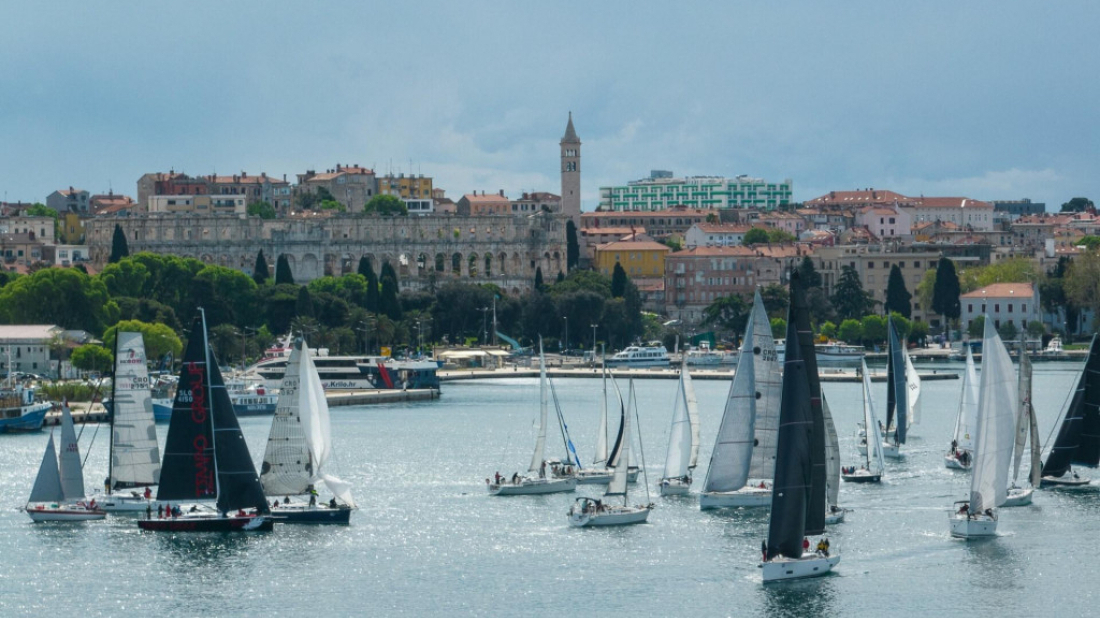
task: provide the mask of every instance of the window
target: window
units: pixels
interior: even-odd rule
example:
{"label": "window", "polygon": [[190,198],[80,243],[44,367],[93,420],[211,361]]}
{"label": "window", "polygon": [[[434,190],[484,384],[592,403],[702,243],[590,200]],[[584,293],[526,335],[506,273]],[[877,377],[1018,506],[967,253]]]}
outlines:
{"label": "window", "polygon": [[994,311],[995,313],[999,313],[1000,311],[1000,307],[999,303],[995,303],[994,307]]}
{"label": "window", "polygon": [[1027,311],[1027,305],[1025,304],[1021,304],[1021,311],[1022,313],[1026,313]]}
{"label": "window", "polygon": [[1009,303],[1007,309],[1008,313],[1013,313],[1013,304]]}

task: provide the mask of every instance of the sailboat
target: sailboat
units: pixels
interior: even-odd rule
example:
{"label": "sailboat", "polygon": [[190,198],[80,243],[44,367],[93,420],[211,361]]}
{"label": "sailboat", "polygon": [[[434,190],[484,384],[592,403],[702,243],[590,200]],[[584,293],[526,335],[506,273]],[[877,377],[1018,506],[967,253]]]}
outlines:
{"label": "sailboat", "polygon": [[848,509],[839,506],[839,490],[841,474],[841,469],[839,457],[839,443],[831,413],[823,392],[821,392],[821,400],[824,426],[826,434],[825,451],[826,473],[826,511],[825,524],[831,525],[843,522]]}
{"label": "sailboat", "polygon": [[696,466],[699,446],[698,404],[690,374],[686,366],[682,366],[673,411],[673,417],[663,476],[660,485],[661,496],[688,494],[692,480],[691,474]]}
{"label": "sailboat", "polygon": [[787,329],[775,469],[775,488],[772,494],[769,529],[762,566],[764,583],[825,575],[840,562],[840,554],[830,553],[826,540],[821,542],[822,551],[809,552],[803,549],[808,536],[822,534],[825,529],[826,477],[825,449],[826,437],[808,309],[797,270],[791,274],[791,302]]}
{"label": "sailboat", "polygon": [[[648,483],[646,481],[647,505],[629,505],[629,499],[627,478],[631,452],[630,421],[632,414],[637,417],[636,400],[632,379],[629,384],[629,399],[626,413],[623,418],[623,433],[622,448],[619,464],[615,469],[615,473],[601,500],[587,497],[577,498],[567,515],[570,525],[577,527],[614,526],[642,523],[646,521],[653,506],[648,500]],[[607,500],[622,497],[622,504],[613,504]]]}
{"label": "sailboat", "polygon": [[[261,469],[260,481],[266,496],[284,496],[284,502],[274,502],[271,511],[283,523],[347,524],[355,504],[350,491],[350,485],[323,470],[333,453],[328,405],[320,379],[308,348],[300,337],[294,342],[281,385],[278,403],[272,423]],[[332,501],[317,504],[315,484],[322,479],[333,494]],[[309,495],[308,502],[290,502],[289,496]]]}
{"label": "sailboat", "polygon": [[[159,483],[161,469],[160,452],[157,440],[144,342],[142,332],[116,332],[115,367],[112,383],[110,426],[109,467],[106,497],[102,500],[101,508],[108,512],[140,512],[153,508],[151,487]],[[141,494],[134,488],[145,488]],[[125,494],[118,490],[130,490]]]}
{"label": "sailboat", "polygon": [[1086,361],[1079,377],[1076,389],[1066,409],[1057,435],[1041,473],[1041,487],[1081,488],[1092,482],[1089,478],[1081,476],[1071,468],[1073,464],[1095,467],[1100,463],[1100,345],[1098,337],[1094,334]]}
{"label": "sailboat", "polygon": [[64,522],[100,520],[105,518],[105,511],[99,508],[94,499],[86,503],[84,481],[76,433],[68,404],[64,401],[61,412],[61,447],[60,458],[55,450],[55,445],[52,430],[30,496],[24,509],[34,522]]}
{"label": "sailboat", "polygon": [[847,482],[865,483],[870,482],[880,482],[884,469],[884,463],[882,449],[883,443],[879,428],[879,422],[875,414],[871,392],[870,376],[865,361],[861,359],[861,369],[863,393],[863,407],[864,417],[863,424],[869,438],[868,443],[872,446],[869,450],[865,448],[862,453],[864,460],[863,464],[858,468],[852,466],[842,471],[842,479]]}
{"label": "sailboat", "polygon": [[979,385],[971,347],[966,345],[966,368],[963,376],[961,397],[955,424],[951,447],[945,455],[945,467],[955,469],[970,470],[973,458],[973,434],[977,411]]}
{"label": "sailboat", "polygon": [[997,528],[997,514],[995,510],[1004,504],[1008,490],[1008,474],[1013,451],[1017,412],[1016,393],[1011,359],[990,319],[987,315],[985,322],[973,469],[969,500],[955,502],[956,508],[950,516],[950,532],[952,536],[965,539],[994,536]]}
{"label": "sailboat", "polygon": [[[1031,504],[1034,490],[1041,483],[1041,449],[1035,411],[1032,402],[1032,365],[1025,346],[1021,345],[1017,396],[1018,410],[1016,422],[1012,481],[1003,507],[1022,506]],[[1017,485],[1020,470],[1026,444],[1030,435],[1031,469],[1029,479],[1029,486],[1023,487]]]}
{"label": "sailboat", "polygon": [[901,350],[904,362],[907,389],[908,421],[909,428],[920,423],[920,405],[921,383],[919,375],[914,367],[910,356],[907,350],[906,342],[902,340]]}
{"label": "sailboat", "polygon": [[[268,505],[214,355],[209,346],[204,312],[200,309],[194,321],[183,360],[165,447],[157,501],[165,504],[168,517],[146,518],[138,521],[139,528],[149,531],[214,532],[270,531],[275,521],[268,516]],[[186,513],[181,511],[185,504],[191,507]]]}
{"label": "sailboat", "polygon": [[740,351],[738,366],[732,381],[699,503],[702,510],[717,508],[766,506],[771,505],[781,396],[780,369],[770,324],[759,291],[757,291]]}
{"label": "sailboat", "polygon": [[[559,459],[550,460],[552,470],[556,476],[574,476],[579,484],[608,484],[611,480],[620,455],[623,428],[621,422],[616,439],[609,454],[607,431],[608,424],[607,403],[607,377],[609,372],[606,366],[602,369],[602,390],[601,413],[597,436],[597,443],[593,467],[582,467],[578,461],[565,473]],[[628,483],[636,482],[640,469],[633,465],[628,467]],[[551,383],[551,392],[555,399],[555,406],[557,406],[556,394]],[[575,459],[567,447],[567,461],[571,458]],[[620,396],[619,402],[622,409],[623,403]]]}
{"label": "sailboat", "polygon": [[[906,376],[907,372],[906,353],[891,317],[888,318],[887,413],[886,434],[883,449],[884,457],[899,458],[901,445],[905,443],[907,432],[910,425],[910,409],[908,400],[909,390],[909,383]],[[889,442],[892,435],[893,443]]]}
{"label": "sailboat", "polygon": [[522,477],[515,475],[510,480],[499,475],[487,483],[490,495],[499,496],[544,494],[576,491],[577,479],[573,476],[558,477],[547,474],[547,463],[545,457],[545,447],[547,432],[550,390],[546,373],[546,365],[540,338],[540,422],[535,448],[527,474]]}

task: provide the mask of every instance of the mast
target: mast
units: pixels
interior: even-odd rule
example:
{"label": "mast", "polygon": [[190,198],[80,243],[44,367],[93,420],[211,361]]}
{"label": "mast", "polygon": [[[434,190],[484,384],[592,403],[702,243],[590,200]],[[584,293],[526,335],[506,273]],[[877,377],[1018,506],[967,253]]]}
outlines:
{"label": "mast", "polygon": [[669,437],[669,441],[663,475],[663,479],[680,478],[687,474],[690,462],[691,448],[691,430],[690,421],[687,414],[687,400],[684,390],[685,386],[684,377],[687,373],[686,367],[682,366],[681,371],[681,376],[674,401],[673,417]]}
{"label": "mast", "polygon": [[700,438],[700,434],[698,412],[698,403],[690,373],[685,368],[683,369],[684,391],[684,401],[690,426],[691,439],[690,454],[688,465],[688,470],[693,471],[697,465]]}
{"label": "mast", "polygon": [[114,482],[113,464],[114,458],[114,443],[115,425],[119,411],[118,408],[118,398],[117,391],[119,375],[119,366],[120,334],[116,327],[116,341],[114,359],[114,373],[112,381],[112,391],[111,395],[112,407],[112,412],[110,415],[109,430],[108,472],[107,495],[112,495]]}
{"label": "mast", "polygon": [[[878,421],[874,411],[871,387],[870,376],[864,359],[861,360],[864,415],[865,435],[867,442],[867,449],[865,455],[866,466],[869,471],[877,471],[880,475],[884,469],[882,449],[883,438],[878,426]],[[877,465],[872,467],[872,462]]]}
{"label": "mast", "polygon": [[1100,462],[1100,348],[1098,348],[1098,336],[1094,334],[1086,361],[1083,367],[1073,396],[1065,412],[1059,431],[1047,460],[1042,469],[1042,476],[1060,477],[1070,470],[1071,464],[1095,466]]}
{"label": "mast", "polygon": [[[632,378],[630,382],[629,400],[627,406],[623,408],[622,426],[620,431],[621,443],[621,449],[618,461],[615,466],[614,473],[604,495],[606,497],[622,496],[624,506],[627,506],[628,494],[628,472],[630,461],[630,440],[629,436],[630,414],[626,414],[626,409],[633,401],[634,394]],[[616,390],[619,390],[616,383]],[[619,395],[621,401],[621,392]]]}
{"label": "mast", "polygon": [[[211,409],[214,405],[213,396],[213,383],[211,379],[211,366],[212,362],[210,350],[204,309],[200,307],[199,309],[201,324],[201,328],[203,348],[203,355],[205,367],[207,391],[211,400]],[[216,502],[220,501],[221,494],[220,487],[220,476],[218,470],[218,465],[216,435],[216,428],[213,422],[213,409],[211,410],[211,433],[211,448],[214,453],[212,461],[214,476],[214,496]]]}
{"label": "mast", "polygon": [[548,415],[548,398],[547,379],[542,342],[540,336],[540,419],[539,432],[536,441],[536,446],[528,472],[537,475],[541,472],[541,467],[544,460],[547,419]]}
{"label": "mast", "polygon": [[29,499],[27,503],[62,503],[65,499],[64,490],[63,492],[52,428],[49,438]]}
{"label": "mast", "polygon": [[607,393],[606,382],[607,372],[605,351],[604,347],[604,354],[601,355],[601,370],[602,390],[601,411],[600,420],[598,428],[594,465],[602,465],[606,466],[608,459],[608,453],[607,448],[608,444],[607,427]]}

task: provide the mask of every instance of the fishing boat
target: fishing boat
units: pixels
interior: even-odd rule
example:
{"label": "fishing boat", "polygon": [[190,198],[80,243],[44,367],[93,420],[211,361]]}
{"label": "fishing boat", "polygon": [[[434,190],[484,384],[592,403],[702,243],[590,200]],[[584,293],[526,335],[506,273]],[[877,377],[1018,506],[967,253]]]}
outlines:
{"label": "fishing boat", "polygon": [[139,528],[148,531],[190,532],[221,532],[270,531],[273,526],[266,499],[222,378],[215,356],[209,346],[204,312],[200,309],[192,327],[183,359],[164,451],[157,501],[164,505],[169,516],[153,518],[149,516],[138,521]]}
{"label": "fishing boat", "polygon": [[[325,467],[334,452],[327,400],[308,348],[300,338],[294,342],[283,380],[261,468],[260,481],[266,496],[285,498],[272,504],[271,512],[281,523],[348,524],[355,504],[348,483],[326,472]],[[322,480],[334,496],[330,501],[318,503],[315,485]],[[290,501],[290,496],[309,496],[305,500]]]}
{"label": "fishing boat", "polygon": [[1017,408],[1014,372],[1011,359],[990,319],[987,315],[985,319],[978,411],[976,422],[976,435],[969,500],[956,502],[949,519],[951,536],[966,539],[995,536],[998,522],[997,509],[1005,503],[1008,491],[1008,476],[1015,439]]}
{"label": "fishing boat", "polygon": [[63,402],[61,412],[61,447],[60,456],[56,453],[52,430],[49,438],[25,511],[34,522],[73,522],[105,519],[106,514],[97,504],[95,500],[85,502],[85,488],[77,437],[67,402]]}
{"label": "fishing boat", "polygon": [[1076,388],[1065,410],[1056,438],[1041,472],[1041,487],[1080,488],[1089,485],[1092,479],[1082,476],[1071,467],[1076,464],[1095,468],[1100,462],[1100,346],[1097,335],[1094,334],[1085,363],[1078,379]]}
{"label": "fishing boat", "polygon": [[757,291],[742,344],[739,363],[731,384],[702,492],[699,499],[700,509],[769,506],[772,500],[772,485],[775,469],[776,441],[781,393],[780,371],[770,325],[759,291]]}
{"label": "fishing boat", "polygon": [[634,368],[657,367],[668,367],[670,361],[667,349],[657,341],[646,346],[630,346],[615,354],[609,359],[605,359],[605,366],[612,367]]}
{"label": "fishing boat", "polygon": [[557,476],[547,473],[547,462],[545,458],[545,446],[547,435],[550,389],[545,369],[546,365],[540,337],[539,355],[540,365],[540,420],[535,449],[527,473],[521,477],[516,473],[510,480],[497,474],[492,480],[487,480],[489,494],[495,496],[528,495],[545,494],[576,491],[577,480],[573,475]]}
{"label": "fishing boat", "polygon": [[979,384],[971,348],[967,345],[966,352],[966,368],[963,375],[961,396],[955,423],[951,447],[945,455],[944,463],[947,468],[965,470],[970,470],[973,459],[973,431],[977,412]]}
{"label": "fishing boat", "polygon": [[842,523],[849,509],[839,506],[839,491],[841,476],[841,469],[839,455],[839,444],[837,435],[829,406],[823,392],[820,393],[824,427],[826,434],[825,450],[826,472],[826,509],[825,524],[830,525]]}
{"label": "fishing boat", "polygon": [[761,566],[764,584],[786,580],[821,576],[831,571],[840,561],[839,554],[831,551],[825,538],[819,543],[820,551],[809,551],[808,536],[824,534],[827,496],[826,447],[825,423],[813,347],[808,308],[798,273],[794,271],[791,275],[791,303],[788,321],[775,467],[775,489],[772,494],[769,529]]}
{"label": "fishing boat", "polygon": [[[569,525],[576,527],[597,527],[636,524],[646,522],[653,506],[649,501],[648,481],[646,483],[647,505],[629,505],[627,473],[631,453],[630,420],[632,415],[637,419],[637,411],[633,380],[629,384],[629,402],[624,416],[623,443],[620,461],[602,499],[597,499],[586,497],[577,498],[567,514]],[[622,505],[609,502],[621,497]]]}
{"label": "fishing boat", "polygon": [[[108,512],[140,512],[154,508],[151,487],[159,483],[161,470],[160,455],[152,406],[150,384],[142,332],[116,332],[114,375],[112,379],[110,424],[109,465],[105,496],[101,500],[101,508]],[[143,487],[143,492],[134,491]]]}
{"label": "fishing boat", "polygon": [[819,365],[857,365],[864,357],[866,349],[862,346],[852,345],[840,342],[830,342],[815,345],[815,353]]}
{"label": "fishing boat", "polygon": [[[10,369],[0,390],[0,433],[11,432],[26,432],[39,431],[43,426],[46,414],[52,407],[50,403],[36,401],[36,390],[25,386],[15,381],[13,373]],[[7,367],[12,368],[11,351],[10,345],[7,349]]]}
{"label": "fishing boat", "polygon": [[226,384],[235,413],[238,417],[266,415],[274,414],[279,400],[278,394],[266,386],[265,381],[257,376],[245,374],[231,379]]}
{"label": "fishing boat", "polygon": [[660,483],[660,492],[662,496],[688,494],[692,480],[692,473],[697,463],[699,443],[698,405],[693,384],[688,370],[685,365],[682,369],[673,406],[673,417],[663,476]]}
{"label": "fishing boat", "polygon": [[[1012,481],[1003,507],[1025,506],[1031,504],[1034,490],[1041,482],[1041,448],[1035,411],[1032,402],[1032,364],[1024,346],[1022,344],[1019,359],[1019,372],[1017,396],[1018,408],[1015,437]],[[1030,442],[1031,467],[1028,486],[1017,485],[1023,457],[1029,436]]]}
{"label": "fishing boat", "polygon": [[884,471],[884,463],[882,449],[882,439],[879,429],[879,422],[875,414],[871,392],[870,376],[865,361],[861,360],[861,368],[863,395],[863,423],[865,430],[870,432],[869,444],[873,445],[871,449],[864,448],[862,454],[864,461],[860,467],[853,466],[842,469],[841,477],[844,481],[858,483],[880,482]]}

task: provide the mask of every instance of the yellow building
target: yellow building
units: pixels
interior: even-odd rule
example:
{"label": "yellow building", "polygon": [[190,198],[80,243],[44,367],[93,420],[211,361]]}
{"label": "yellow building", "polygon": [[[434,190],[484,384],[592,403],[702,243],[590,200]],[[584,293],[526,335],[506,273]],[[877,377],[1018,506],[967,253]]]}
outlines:
{"label": "yellow building", "polygon": [[432,178],[421,175],[408,175],[402,174],[394,175],[377,176],[378,194],[385,195],[393,195],[405,199],[431,199],[433,195],[433,183]]}
{"label": "yellow building", "polygon": [[619,241],[598,245],[595,249],[595,263],[600,273],[611,277],[616,263],[621,264],[627,275],[633,279],[648,278],[662,278],[664,274],[664,267],[666,255],[670,252],[670,248],[663,244],[646,240],[636,240],[632,241]]}
{"label": "yellow building", "polygon": [[85,230],[84,223],[80,215],[75,212],[66,212],[61,214],[58,224],[58,240],[59,244],[75,245],[84,243]]}

